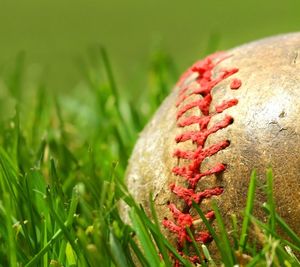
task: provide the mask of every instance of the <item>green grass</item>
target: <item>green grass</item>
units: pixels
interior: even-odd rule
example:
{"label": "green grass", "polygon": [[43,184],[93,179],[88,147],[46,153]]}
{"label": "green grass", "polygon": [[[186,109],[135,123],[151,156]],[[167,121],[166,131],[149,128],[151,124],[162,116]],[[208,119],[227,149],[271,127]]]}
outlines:
{"label": "green grass", "polygon": [[[124,185],[124,173],[129,155],[140,131],[174,84],[178,75],[176,66],[169,56],[160,51],[153,55],[149,63],[149,71],[145,75],[147,82],[143,88],[121,88],[113,74],[113,67],[105,50],[101,48],[93,57],[93,61],[81,63],[84,80],[70,95],[60,94],[55,95],[41,82],[32,82],[26,75],[26,66],[23,55],[19,56],[14,69],[7,75],[0,75],[1,94],[0,143],[0,266],[45,266],[105,266],[130,267],[139,262],[141,266],[173,266],[171,254],[185,266],[192,266],[189,262],[178,254],[176,250],[162,234],[153,203],[151,203],[152,218],[148,217],[142,208],[128,194]],[[221,254],[221,260],[225,266],[242,265],[242,260],[249,266],[300,266],[299,262],[295,255],[300,252],[300,239],[276,212],[273,197],[272,170],[266,170],[266,192],[267,200],[264,207],[268,219],[265,223],[252,216],[256,185],[256,172],[252,173],[247,202],[240,230],[236,215],[232,217],[232,229],[225,229],[218,207],[214,205],[218,230],[213,229],[197,205],[193,205],[213,236]],[[219,262],[211,256],[206,246],[198,246],[189,231],[193,241],[192,245],[198,255],[205,255],[207,260],[202,262],[202,266],[216,266]],[[130,211],[131,225],[125,224],[120,217],[118,206],[121,199],[131,207]],[[253,227],[259,237],[256,241],[258,245],[249,241],[248,236]],[[289,239],[285,240],[278,235],[277,228],[284,230]],[[135,92],[132,96],[127,92]]]}

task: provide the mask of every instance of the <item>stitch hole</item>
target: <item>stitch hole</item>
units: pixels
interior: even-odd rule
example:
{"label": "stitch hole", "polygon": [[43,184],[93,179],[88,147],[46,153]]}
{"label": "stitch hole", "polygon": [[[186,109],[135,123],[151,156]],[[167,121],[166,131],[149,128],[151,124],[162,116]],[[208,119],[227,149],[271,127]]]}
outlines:
{"label": "stitch hole", "polygon": [[231,140],[228,139],[222,142],[225,142],[223,143],[224,145],[222,149],[225,149],[231,145]]}
{"label": "stitch hole", "polygon": [[227,169],[228,165],[229,164],[223,163],[221,163],[223,166],[224,167],[224,171]]}

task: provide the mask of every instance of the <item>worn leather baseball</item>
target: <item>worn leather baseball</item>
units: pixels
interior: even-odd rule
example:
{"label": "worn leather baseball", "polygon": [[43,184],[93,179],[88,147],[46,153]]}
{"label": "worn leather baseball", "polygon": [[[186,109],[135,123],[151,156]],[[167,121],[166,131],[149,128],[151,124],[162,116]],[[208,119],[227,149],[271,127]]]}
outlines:
{"label": "worn leather baseball", "polygon": [[[183,75],[171,93],[165,100],[141,134],[130,159],[126,179],[129,190],[136,200],[149,211],[149,193],[152,192],[157,213],[165,235],[181,250],[184,243],[188,243],[189,239],[184,229],[189,226],[193,231],[198,243],[208,243],[213,255],[217,252],[213,241],[191,206],[192,200],[196,201],[209,219],[215,224],[210,200],[215,200],[225,221],[226,227],[230,230],[230,214],[241,215],[245,207],[250,175],[253,169],[257,170],[260,185],[255,197],[256,201],[255,215],[264,220],[266,216],[260,206],[265,200],[264,188],[266,168],[272,166],[274,174],[274,193],[277,210],[296,233],[300,234],[300,57],[300,33],[293,33],[269,38],[246,44],[225,52],[212,55],[196,63]],[[189,258],[196,262],[196,258]]]}

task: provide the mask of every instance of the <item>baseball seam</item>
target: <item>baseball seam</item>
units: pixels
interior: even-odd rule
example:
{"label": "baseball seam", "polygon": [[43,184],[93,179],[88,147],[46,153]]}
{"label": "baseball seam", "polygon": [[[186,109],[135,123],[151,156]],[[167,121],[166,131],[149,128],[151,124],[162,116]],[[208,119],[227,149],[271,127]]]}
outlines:
{"label": "baseball seam", "polygon": [[[210,169],[203,171],[201,169],[203,161],[208,158],[227,148],[230,144],[230,140],[223,140],[208,147],[204,147],[209,136],[224,128],[228,127],[233,122],[233,118],[227,114],[221,121],[216,122],[211,126],[209,125],[213,117],[238,104],[238,100],[235,98],[229,100],[225,100],[221,103],[213,106],[213,89],[222,81],[228,78],[239,71],[237,68],[225,69],[220,69],[216,77],[213,78],[215,67],[229,57],[222,53],[215,53],[196,63],[182,75],[177,85],[180,89],[178,99],[176,106],[178,108],[176,119],[178,127],[182,128],[196,124],[200,127],[198,131],[187,131],[177,135],[175,139],[176,143],[191,141],[196,145],[196,149],[191,151],[179,149],[175,149],[173,156],[188,163],[183,166],[176,166],[171,170],[175,175],[183,178],[187,183],[187,187],[182,186],[172,183],[170,186],[171,191],[178,197],[184,201],[185,205],[183,209],[179,209],[174,203],[168,203],[168,206],[173,216],[174,221],[164,218],[163,222],[164,226],[177,235],[177,248],[179,253],[189,258],[191,262],[197,263],[199,260],[197,256],[190,256],[185,254],[183,249],[186,243],[191,243],[191,240],[187,232],[186,228],[191,229],[195,234],[195,241],[202,243],[208,243],[213,239],[208,231],[196,231],[196,225],[201,219],[191,216],[191,210],[192,202],[199,204],[205,199],[220,195],[224,192],[224,188],[220,187],[209,188],[196,192],[198,182],[205,177],[225,171],[227,166],[222,163],[218,163]],[[230,84],[230,89],[235,90],[241,86],[241,82],[238,78],[233,78]],[[195,108],[199,108],[200,112],[200,116],[183,116],[189,111]],[[195,75],[196,88],[189,83],[185,86],[185,82],[191,75]],[[208,220],[214,220],[214,211],[208,211],[205,215]],[[187,101],[190,96],[199,95],[200,99],[191,101]]]}

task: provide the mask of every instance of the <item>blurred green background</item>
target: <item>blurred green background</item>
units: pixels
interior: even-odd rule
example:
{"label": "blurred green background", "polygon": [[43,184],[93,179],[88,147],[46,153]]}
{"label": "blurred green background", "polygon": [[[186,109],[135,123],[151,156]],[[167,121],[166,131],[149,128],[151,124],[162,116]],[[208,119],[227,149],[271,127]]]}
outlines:
{"label": "blurred green background", "polygon": [[133,78],[138,76],[147,65],[147,60],[156,47],[161,47],[173,57],[181,71],[198,58],[209,52],[208,48],[225,49],[259,38],[280,33],[298,31],[300,26],[300,0],[253,0],[249,1],[237,0],[205,0],[174,0],[170,1],[160,0],[145,1],[137,0],[100,0],[96,1],[88,0],[29,0],[25,1],[9,0],[0,0],[0,70],[13,62],[18,52],[22,50],[26,52],[26,61],[36,73],[42,76],[52,89],[65,90],[73,88],[81,78],[78,63],[78,58],[84,58],[87,54],[87,50],[100,44],[105,46],[110,56],[119,81],[129,84]]}

